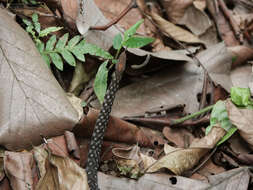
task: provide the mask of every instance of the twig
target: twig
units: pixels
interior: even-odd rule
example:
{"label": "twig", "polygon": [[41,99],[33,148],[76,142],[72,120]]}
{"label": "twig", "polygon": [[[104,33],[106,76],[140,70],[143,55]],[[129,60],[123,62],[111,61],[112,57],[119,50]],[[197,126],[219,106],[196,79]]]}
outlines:
{"label": "twig", "polygon": [[171,126],[173,125],[176,125],[181,123],[185,121],[193,118],[206,112],[212,110],[212,108],[215,106],[213,105],[206,107],[202,109],[197,112],[191,114],[179,119],[173,120],[172,119]]}
{"label": "twig", "polygon": [[216,151],[217,149],[217,145],[212,151],[205,159],[206,160],[204,160],[191,172],[190,173],[190,177],[192,175],[200,169],[212,156]]}
{"label": "twig", "polygon": [[243,36],[241,32],[239,27],[233,17],[230,13],[226,5],[223,0],[218,0],[219,5],[225,16],[229,21],[230,24],[234,32],[236,38],[239,40],[240,44],[244,43],[243,42]]}
{"label": "twig", "polygon": [[102,30],[102,31],[106,30],[111,27],[111,26],[115,24],[125,16],[132,8],[136,8],[137,6],[136,0],[132,0],[128,6],[114,19],[109,22],[108,24],[101,26],[91,26],[90,29],[93,30]]}

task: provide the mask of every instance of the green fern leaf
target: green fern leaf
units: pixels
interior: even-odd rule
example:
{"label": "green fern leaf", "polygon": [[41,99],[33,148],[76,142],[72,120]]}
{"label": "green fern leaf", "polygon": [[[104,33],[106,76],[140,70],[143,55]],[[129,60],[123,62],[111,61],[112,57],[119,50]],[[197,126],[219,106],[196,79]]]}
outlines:
{"label": "green fern leaf", "polygon": [[41,31],[40,30],[39,37],[44,37],[48,35],[50,33],[58,31],[62,29],[64,27],[49,27],[45,29]]}
{"label": "green fern leaf", "polygon": [[82,50],[81,50],[78,48],[75,47],[72,49],[69,50],[74,54],[77,59],[83,62],[85,62],[85,58],[83,53]]}
{"label": "green fern leaf", "polygon": [[67,33],[65,33],[58,41],[56,45],[55,49],[60,50],[64,48],[68,40],[69,34]]}
{"label": "green fern leaf", "polygon": [[76,36],[75,36],[70,40],[69,41],[67,47],[67,48],[71,48],[70,49],[74,47],[80,40],[80,36],[78,35]]}
{"label": "green fern leaf", "polygon": [[54,48],[56,41],[56,35],[52,35],[54,36],[51,36],[49,40],[47,41],[46,46],[46,51],[52,51]]}
{"label": "green fern leaf", "polygon": [[59,70],[63,71],[63,64],[62,59],[58,53],[49,53],[51,59],[54,64]]}
{"label": "green fern leaf", "polygon": [[64,49],[60,52],[61,54],[64,59],[64,61],[65,59],[67,63],[72,66],[76,66],[76,62],[74,57],[68,50]]}

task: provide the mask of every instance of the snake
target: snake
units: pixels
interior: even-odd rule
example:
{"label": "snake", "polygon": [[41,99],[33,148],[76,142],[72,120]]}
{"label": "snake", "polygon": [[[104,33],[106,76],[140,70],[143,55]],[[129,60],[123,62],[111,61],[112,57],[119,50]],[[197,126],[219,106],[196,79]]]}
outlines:
{"label": "snake", "polygon": [[106,94],[105,94],[103,103],[96,121],[95,125],[90,142],[87,161],[86,168],[88,183],[90,190],[99,190],[98,184],[97,173],[99,167],[101,148],[103,142],[103,138],[108,124],[110,114],[117,90],[118,90],[120,81],[125,68],[126,54],[123,52],[120,56],[114,72],[112,75],[112,78],[110,84],[107,89]]}

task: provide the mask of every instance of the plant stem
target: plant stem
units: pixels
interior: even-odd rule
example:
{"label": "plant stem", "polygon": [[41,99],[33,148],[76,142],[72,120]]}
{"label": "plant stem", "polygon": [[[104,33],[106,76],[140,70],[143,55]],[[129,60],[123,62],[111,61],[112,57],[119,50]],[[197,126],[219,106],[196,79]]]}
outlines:
{"label": "plant stem", "polygon": [[185,121],[193,118],[206,112],[212,110],[212,109],[214,106],[215,105],[211,105],[202,109],[197,112],[191,114],[179,119],[173,120],[172,119],[171,126],[176,125]]}

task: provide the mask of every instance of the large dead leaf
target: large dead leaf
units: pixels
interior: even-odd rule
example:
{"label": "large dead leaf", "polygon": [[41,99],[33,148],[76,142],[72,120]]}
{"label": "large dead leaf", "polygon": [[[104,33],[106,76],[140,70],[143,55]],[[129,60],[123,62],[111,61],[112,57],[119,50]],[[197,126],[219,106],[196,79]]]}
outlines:
{"label": "large dead leaf", "polygon": [[239,130],[240,135],[250,144],[252,150],[253,148],[253,110],[251,109],[241,109],[237,108],[230,100],[228,101],[226,101],[226,107],[228,112],[228,116],[232,124],[234,124]]}
{"label": "large dead leaf", "polygon": [[6,10],[0,9],[0,96],[0,144],[10,149],[18,149],[27,147],[33,144],[37,144],[41,141],[40,134],[47,136],[55,136],[63,133],[67,129],[71,129],[78,120],[78,115],[67,99],[64,92],[59,85],[38,52],[33,42],[26,32],[9,16]]}

